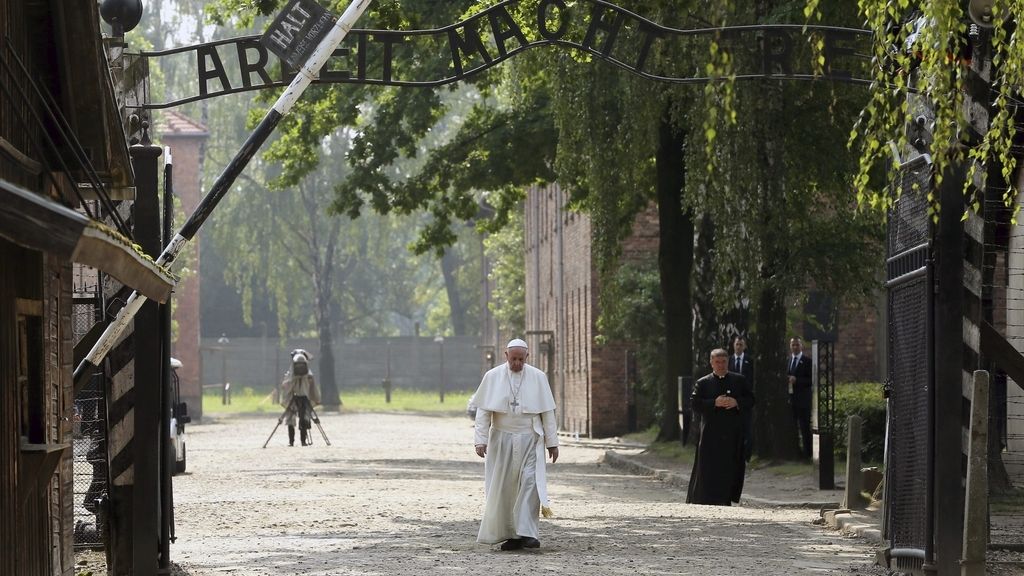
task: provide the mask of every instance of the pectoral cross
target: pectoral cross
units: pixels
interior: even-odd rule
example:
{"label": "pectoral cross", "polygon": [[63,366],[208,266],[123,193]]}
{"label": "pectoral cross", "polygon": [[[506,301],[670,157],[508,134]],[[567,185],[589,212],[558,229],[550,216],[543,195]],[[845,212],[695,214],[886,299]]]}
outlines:
{"label": "pectoral cross", "polygon": [[512,407],[513,411],[517,408],[518,408],[519,404],[517,400],[515,399],[514,398],[510,405]]}

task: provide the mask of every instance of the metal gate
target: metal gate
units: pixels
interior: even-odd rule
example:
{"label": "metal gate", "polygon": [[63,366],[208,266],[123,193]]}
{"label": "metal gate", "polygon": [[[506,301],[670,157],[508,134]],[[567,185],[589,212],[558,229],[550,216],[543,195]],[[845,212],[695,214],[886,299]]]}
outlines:
{"label": "metal gate", "polygon": [[892,568],[914,571],[921,569],[930,532],[929,496],[930,460],[929,430],[931,417],[929,397],[932,359],[931,349],[932,285],[929,253],[931,248],[928,209],[925,193],[931,182],[931,168],[923,155],[901,167],[894,185],[899,187],[900,195],[889,212],[887,242],[888,374],[890,394],[888,401],[889,416],[886,479],[886,532],[891,544]]}
{"label": "metal gate", "polygon": [[[109,477],[107,459],[107,415],[106,388],[103,375],[98,373],[76,395],[74,400],[75,420],[74,428],[73,459],[74,531],[73,544],[76,549],[103,549],[105,544],[105,522],[108,500],[106,496]],[[73,329],[76,343],[96,323],[100,303],[99,298],[86,293],[75,293],[73,313]]]}

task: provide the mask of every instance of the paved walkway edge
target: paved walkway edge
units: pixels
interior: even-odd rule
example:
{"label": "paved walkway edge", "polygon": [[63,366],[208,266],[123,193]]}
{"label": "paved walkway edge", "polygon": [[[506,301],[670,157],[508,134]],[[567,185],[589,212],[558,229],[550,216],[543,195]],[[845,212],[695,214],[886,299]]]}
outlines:
{"label": "paved walkway edge", "polygon": [[[689,475],[676,473],[668,470],[654,468],[611,450],[606,450],[602,462],[614,468],[638,475],[651,476],[675,488],[686,489],[689,481]],[[741,501],[765,506],[783,508],[802,508],[820,510],[827,508],[839,508],[838,504],[834,502],[814,501],[782,501],[763,498],[748,494],[743,494]]]}
{"label": "paved walkway edge", "polygon": [[880,520],[877,512],[852,511],[847,509],[832,509],[828,510],[822,510],[821,515],[824,524],[844,534],[862,538],[874,544],[881,546],[885,545],[880,527]]}

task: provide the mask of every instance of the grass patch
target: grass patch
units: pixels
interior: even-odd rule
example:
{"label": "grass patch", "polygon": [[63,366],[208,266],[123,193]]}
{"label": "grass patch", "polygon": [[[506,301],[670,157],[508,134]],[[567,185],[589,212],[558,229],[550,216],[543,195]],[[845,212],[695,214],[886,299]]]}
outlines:
{"label": "grass patch", "polygon": [[659,457],[671,460],[684,464],[693,464],[695,449],[692,445],[683,446],[679,441],[671,441],[669,442],[653,442],[648,445],[648,451],[653,454]]}
{"label": "grass patch", "polygon": [[658,427],[654,426],[643,431],[633,432],[625,434],[621,438],[625,441],[636,443],[649,445],[655,441],[657,435]]}
{"label": "grass patch", "polygon": [[[383,390],[377,389],[360,389],[341,392],[342,411],[359,412],[416,412],[446,414],[464,414],[468,399],[472,392],[464,391],[446,392],[443,404],[440,400],[439,392],[397,389],[392,391],[390,404],[386,402]],[[230,404],[224,405],[220,393],[208,394],[203,395],[203,414],[279,413],[283,411],[283,407],[273,401],[271,394],[261,394],[247,388],[232,395]]]}
{"label": "grass patch", "polygon": [[754,463],[753,468],[762,468],[771,473],[780,476],[789,478],[799,476],[810,475],[814,473],[815,469],[813,464],[808,462],[787,462]]}
{"label": "grass patch", "polygon": [[1024,489],[1020,488],[1014,488],[1004,494],[994,494],[990,496],[989,508],[991,513],[1005,514],[1012,513],[1024,513]]}

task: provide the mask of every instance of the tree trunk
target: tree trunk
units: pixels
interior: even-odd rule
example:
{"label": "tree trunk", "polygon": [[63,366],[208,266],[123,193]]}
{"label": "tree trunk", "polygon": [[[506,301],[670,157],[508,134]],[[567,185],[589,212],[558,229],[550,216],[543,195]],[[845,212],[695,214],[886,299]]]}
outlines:
{"label": "tree trunk", "polygon": [[794,460],[800,457],[796,427],[789,402],[786,380],[786,353],[781,344],[787,342],[785,298],[782,293],[769,285],[762,288],[758,295],[754,352],[757,371],[757,385],[755,428],[755,452],[760,458],[770,460]]}
{"label": "tree trunk", "polygon": [[332,313],[333,291],[332,285],[335,242],[329,241],[324,259],[314,281],[316,288],[316,320],[319,343],[319,379],[322,403],[325,410],[339,410],[341,405],[340,397],[337,385],[333,347],[333,318]]}
{"label": "tree trunk", "polygon": [[[320,372],[319,377],[322,401],[325,410],[340,410],[341,402],[335,375],[335,362],[333,354],[333,333],[327,310],[318,311],[318,329],[320,349],[319,366]],[[318,301],[318,309],[321,307]]]}
{"label": "tree trunk", "polygon": [[758,194],[760,260],[758,274],[755,346],[754,351],[757,369],[757,386],[755,426],[755,450],[760,458],[771,460],[801,458],[798,435],[789,400],[786,370],[786,358],[789,351],[786,318],[786,289],[794,283],[785,265],[789,259],[790,235],[784,189],[786,183],[779,139],[782,133],[771,119],[782,117],[783,99],[779,85],[764,85],[759,98],[765,105],[764,119],[755,131],[755,136],[761,145],[756,156],[759,185]]}
{"label": "tree trunk", "polygon": [[[693,294],[694,342],[694,365],[698,370],[707,363],[710,350],[722,346],[720,314],[715,305],[712,290],[695,290]],[[714,264],[712,257],[715,246],[715,229],[712,217],[708,214],[702,214],[699,218],[698,231],[695,242],[693,275],[695,286],[708,287],[712,286],[714,281]]]}
{"label": "tree trunk", "polygon": [[659,141],[656,156],[656,191],[659,213],[659,262],[660,284],[664,305],[665,347],[665,372],[663,376],[661,399],[662,414],[658,441],[679,440],[680,434],[677,402],[678,378],[692,379],[693,373],[693,339],[691,319],[691,277],[693,264],[694,228],[692,214],[684,208],[683,197],[686,174],[684,159],[686,134],[673,124],[667,111],[659,124]]}
{"label": "tree trunk", "polygon": [[450,247],[446,247],[441,260],[441,267],[450,309],[450,317],[454,336],[466,336],[466,310],[462,302],[455,273],[458,267],[458,260]]}

